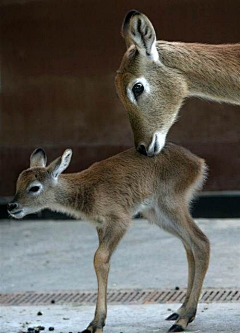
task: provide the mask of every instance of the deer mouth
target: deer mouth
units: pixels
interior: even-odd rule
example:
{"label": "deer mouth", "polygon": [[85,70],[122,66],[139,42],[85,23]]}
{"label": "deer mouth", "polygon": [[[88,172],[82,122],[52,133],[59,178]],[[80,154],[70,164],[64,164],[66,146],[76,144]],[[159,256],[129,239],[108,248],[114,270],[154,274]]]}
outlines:
{"label": "deer mouth", "polygon": [[11,213],[9,210],[8,212],[11,216],[17,219],[19,219],[23,217],[24,216],[23,209],[19,210],[13,212],[12,210]]}

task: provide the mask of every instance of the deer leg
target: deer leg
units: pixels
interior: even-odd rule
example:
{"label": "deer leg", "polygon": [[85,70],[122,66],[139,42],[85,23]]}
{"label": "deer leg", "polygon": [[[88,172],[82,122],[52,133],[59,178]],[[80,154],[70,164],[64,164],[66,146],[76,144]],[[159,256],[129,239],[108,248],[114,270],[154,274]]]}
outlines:
{"label": "deer leg", "polygon": [[[186,252],[188,263],[188,284],[186,296],[184,301],[182,305],[177,311],[166,318],[166,320],[173,321],[177,320],[181,314],[181,313],[185,311],[185,308],[188,302],[192,289],[194,279],[195,271],[195,262],[193,253],[191,248],[186,241],[177,230],[178,228],[174,227],[174,223],[170,222],[167,217],[166,219],[167,214],[164,216],[158,213],[157,213],[155,209],[151,209],[144,211],[143,214],[148,220],[154,223],[155,223],[169,232],[182,240]],[[176,216],[180,216],[182,215],[178,212],[174,212],[172,215],[176,220]],[[166,223],[167,219],[169,221]]]}
{"label": "deer leg", "polygon": [[[183,237],[176,231],[177,229],[173,227],[174,223],[168,221],[167,223],[165,222],[169,219],[167,217],[166,219],[167,213],[164,218],[164,216],[158,213],[157,212],[156,210],[152,208],[144,211],[143,214],[145,218],[161,227],[167,231],[181,239],[185,248],[188,261],[188,284],[186,296],[184,301],[182,305],[177,311],[166,318],[166,320],[173,321],[177,320],[181,314],[184,310],[189,299],[192,289],[194,279],[195,269],[195,263],[194,256],[190,247]],[[178,213],[173,214],[174,217],[181,215]]]}
{"label": "deer leg", "polygon": [[210,246],[209,240],[193,221],[189,216],[186,220],[187,220],[187,224],[185,227],[186,232],[180,232],[183,236],[185,233],[185,240],[191,248],[194,257],[195,263],[195,271],[193,283],[191,292],[189,297],[185,305],[181,310],[179,317],[175,323],[170,329],[169,332],[180,332],[184,331],[187,326],[195,317],[197,311],[197,307],[200,296],[203,283],[207,270],[209,262]]}
{"label": "deer leg", "polygon": [[[184,302],[183,303],[179,309],[166,318],[166,320],[170,321],[174,321],[177,320],[185,310],[185,308],[188,302],[192,289],[194,279],[195,271],[195,263],[194,256],[191,249],[184,240],[182,240],[186,253],[188,264],[188,283],[187,290]],[[191,321],[192,321],[195,319],[193,318]]]}
{"label": "deer leg", "polygon": [[94,259],[94,267],[96,272],[98,284],[98,292],[97,301],[94,319],[89,325],[82,333],[102,333],[106,318],[107,314],[107,287],[108,277],[110,266],[110,259],[112,254],[116,248],[119,242],[124,235],[131,220],[125,221],[121,221],[116,218],[112,222],[107,225],[105,229],[97,229],[99,238],[99,246],[95,254]]}

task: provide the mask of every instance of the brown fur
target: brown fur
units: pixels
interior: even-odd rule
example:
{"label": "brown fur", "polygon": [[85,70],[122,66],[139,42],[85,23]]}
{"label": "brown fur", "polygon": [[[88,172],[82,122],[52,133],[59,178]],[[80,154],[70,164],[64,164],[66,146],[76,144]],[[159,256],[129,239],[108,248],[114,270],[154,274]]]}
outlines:
{"label": "brown fur", "polygon": [[[123,57],[122,62],[116,76],[116,90],[128,113],[134,136],[136,149],[141,145],[145,146],[148,155],[158,154],[165,143],[165,137],[171,126],[176,120],[178,113],[185,98],[193,96],[240,105],[240,44],[212,45],[191,43],[156,41],[156,35],[153,27],[147,16],[132,10],[127,16],[124,22],[122,33],[126,42],[127,50]],[[145,91],[136,99],[130,100],[128,90],[132,88],[131,83],[142,77],[147,81],[150,92]],[[162,144],[159,139],[158,146],[149,148],[154,139],[154,135],[157,131],[162,135]]]}
{"label": "brown fur", "polygon": [[[151,222],[156,224],[177,237],[182,241],[186,250],[189,266],[189,272],[188,287],[186,299],[179,311],[178,324],[185,328],[195,315],[203,281],[208,266],[209,256],[209,241],[192,219],[189,210],[189,203],[196,189],[202,186],[205,176],[206,167],[204,161],[183,148],[168,142],[161,153],[151,159],[138,153],[132,148],[99,163],[95,163],[88,169],[79,173],[67,174],[60,173],[67,168],[71,158],[71,150],[65,151],[63,155],[46,167],[46,156],[43,150],[38,149],[31,155],[31,167],[21,173],[17,182],[17,188],[14,200],[9,205],[9,213],[16,218],[47,208],[52,210],[64,212],[78,218],[82,217],[95,224],[99,238],[99,247],[95,254],[94,265],[98,280],[98,296],[95,317],[88,327],[89,332],[102,332],[106,317],[107,311],[106,297],[108,276],[111,256],[130,225],[132,216],[136,213],[140,212]],[[40,190],[36,193],[31,193],[34,188]]]}

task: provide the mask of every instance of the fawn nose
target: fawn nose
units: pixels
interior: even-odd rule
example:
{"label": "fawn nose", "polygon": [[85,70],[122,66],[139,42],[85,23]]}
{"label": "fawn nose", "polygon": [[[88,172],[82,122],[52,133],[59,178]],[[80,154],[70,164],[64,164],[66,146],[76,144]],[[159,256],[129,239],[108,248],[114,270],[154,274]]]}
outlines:
{"label": "fawn nose", "polygon": [[16,203],[9,203],[7,206],[9,212],[11,212],[19,207],[20,206]]}
{"label": "fawn nose", "polygon": [[144,144],[140,144],[139,146],[138,144],[137,151],[141,154],[147,156],[147,153],[146,148]]}

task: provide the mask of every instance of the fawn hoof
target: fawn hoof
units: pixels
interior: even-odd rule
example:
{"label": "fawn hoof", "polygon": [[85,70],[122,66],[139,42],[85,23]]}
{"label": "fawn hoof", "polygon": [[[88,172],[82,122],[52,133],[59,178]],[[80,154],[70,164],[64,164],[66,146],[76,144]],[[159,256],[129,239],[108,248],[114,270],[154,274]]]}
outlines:
{"label": "fawn hoof", "polygon": [[195,316],[194,316],[190,318],[188,322],[189,323],[193,322],[195,318]]}
{"label": "fawn hoof", "polygon": [[168,332],[184,332],[184,330],[182,326],[180,325],[174,324],[169,330]]}
{"label": "fawn hoof", "polygon": [[174,313],[170,315],[164,320],[170,321],[174,321],[178,319],[179,318],[179,314],[178,313]]}
{"label": "fawn hoof", "polygon": [[101,328],[88,327],[88,328],[81,332],[82,333],[102,333],[103,332],[102,328],[100,329]]}
{"label": "fawn hoof", "polygon": [[191,314],[190,318],[188,322],[189,323],[193,322],[196,316],[196,312],[198,311],[194,310]]}

